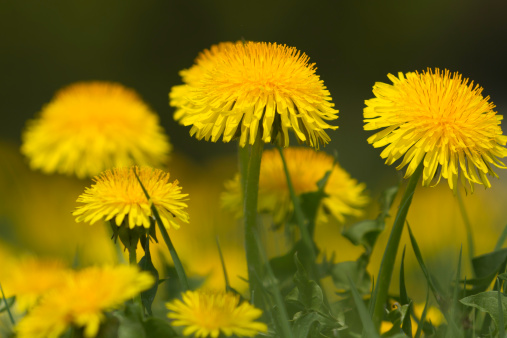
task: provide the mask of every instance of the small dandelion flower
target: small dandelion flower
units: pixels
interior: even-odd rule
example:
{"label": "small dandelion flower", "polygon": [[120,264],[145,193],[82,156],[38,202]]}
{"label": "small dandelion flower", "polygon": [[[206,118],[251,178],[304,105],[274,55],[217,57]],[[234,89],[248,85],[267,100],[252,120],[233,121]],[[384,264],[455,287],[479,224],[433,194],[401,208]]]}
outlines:
{"label": "small dandelion flower", "polygon": [[[130,229],[139,226],[150,227],[150,221],[152,217],[151,202],[156,206],[165,227],[178,229],[180,225],[176,222],[175,218],[185,223],[189,223],[189,215],[185,210],[188,205],[184,202],[189,194],[182,194],[177,180],[171,183],[169,182],[170,174],[158,169],[146,167],[124,167],[105,171],[99,176],[94,178],[95,183],[80,196],[77,201],[84,204],[76,209],[73,213],[77,222],[83,221],[92,224],[101,219],[113,220],[117,226],[121,226],[125,219]],[[149,195],[152,201],[148,201],[135,175],[134,169]]]}
{"label": "small dandelion flower", "polygon": [[48,337],[59,337],[71,325],[84,328],[84,337],[96,337],[101,323],[105,318],[104,312],[121,307],[124,302],[152,286],[155,281],[149,272],[141,272],[137,267],[124,265],[113,267],[90,267],[74,273],[71,277],[67,278],[64,285],[59,289],[47,294],[42,300],[40,304],[35,307],[19,322],[16,328],[17,337],[43,338]]}
{"label": "small dandelion flower", "polygon": [[284,147],[289,145],[288,129],[293,130],[299,142],[318,148],[320,143],[327,144],[330,140],[324,129],[338,129],[324,121],[337,119],[338,111],[334,109],[330,94],[319,77],[315,73],[315,64],[309,64],[309,58],[294,48],[274,43],[245,42],[247,43],[223,43],[204,52],[197,59],[195,65],[185,72],[181,74],[186,85],[173,87],[171,94],[171,104],[177,108],[175,117],[182,125],[191,126],[190,134],[198,138],[215,142],[222,136],[223,141],[228,142],[238,137],[241,146],[254,143],[257,133],[261,133],[263,143],[274,142],[278,139]]}
{"label": "small dandelion flower", "polygon": [[422,186],[429,186],[435,177],[439,180],[443,177],[447,180],[451,189],[456,190],[458,175],[464,188],[467,180],[473,192],[473,183],[483,184],[486,188],[491,186],[486,175],[498,177],[492,168],[491,164],[501,168],[507,168],[499,159],[507,156],[507,150],[504,146],[507,141],[507,137],[502,134],[500,123],[503,117],[494,111],[494,105],[481,95],[482,87],[473,84],[456,72],[451,76],[449,71],[431,70],[421,73],[399,73],[398,78],[389,73],[388,77],[394,84],[376,83],[372,90],[376,98],[365,101],[367,106],[364,110],[364,130],[384,129],[367,139],[375,147],[388,146],[381,152],[381,157],[386,159],[386,164],[392,164],[403,156],[403,160],[397,168],[399,170],[408,165],[404,178],[412,175],[422,161],[424,166]]}
{"label": "small dandelion flower", "polygon": [[199,291],[186,291],[183,295],[181,300],[178,299],[166,304],[170,311],[167,317],[174,319],[173,326],[185,326],[183,334],[187,336],[193,334],[197,337],[219,337],[221,332],[226,336],[253,337],[262,332],[267,332],[267,327],[265,323],[253,321],[262,315],[262,311],[245,301],[240,304],[239,296],[230,292],[226,293],[220,292],[215,293],[198,290]]}
{"label": "small dandelion flower", "polygon": [[[344,170],[335,162],[333,157],[323,152],[318,152],[310,148],[295,147],[284,149],[284,155],[295,192],[298,196],[302,194],[318,190],[317,182],[323,178],[327,171],[332,170],[324,190],[327,196],[323,198],[317,217],[318,223],[327,221],[326,212],[330,214],[340,222],[345,222],[345,216],[361,216],[363,207],[370,201],[365,192],[365,184],[359,184]],[[276,149],[263,151],[259,183],[258,211],[271,214],[275,224],[281,224],[288,220],[292,214],[293,207],[280,154]],[[222,195],[222,204],[226,209],[236,212],[237,217],[242,215],[242,197],[238,173],[234,180],[226,182],[226,190]]]}
{"label": "small dandelion flower", "polygon": [[37,118],[29,122],[23,135],[22,153],[28,157],[32,168],[41,170],[46,173],[74,174],[81,178],[90,177],[110,168],[135,164],[142,165],[158,166],[165,161],[170,150],[171,146],[159,123],[158,118],[139,97],[134,91],[115,83],[99,82],[85,82],[74,84],[60,90],[49,104],[44,107]]}

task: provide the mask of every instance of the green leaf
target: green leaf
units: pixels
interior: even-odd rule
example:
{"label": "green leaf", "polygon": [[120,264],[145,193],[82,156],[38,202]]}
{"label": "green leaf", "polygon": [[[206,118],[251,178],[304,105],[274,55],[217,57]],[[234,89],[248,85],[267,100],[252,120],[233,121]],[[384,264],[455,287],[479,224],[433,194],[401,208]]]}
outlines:
{"label": "green leaf", "polygon": [[147,337],[168,337],[166,338],[174,337],[178,337],[178,335],[173,329],[168,322],[159,318],[151,317],[143,322],[144,329]]}
{"label": "green leaf", "polygon": [[145,256],[141,258],[138,264],[141,270],[149,272],[155,279],[155,283],[150,289],[146,290],[141,293],[141,297],[142,303],[149,315],[153,315],[152,314],[151,306],[153,302],[156,295],[159,283],[159,276],[158,272],[152,262],[151,257],[149,246],[149,236],[146,236],[144,241],[145,241],[144,249],[145,251]]}
{"label": "green leaf", "polygon": [[498,326],[500,321],[499,300],[498,298],[500,293],[500,301],[502,309],[502,319],[504,323],[507,323],[507,297],[497,291],[487,291],[474,295],[466,297],[460,300],[461,303],[467,306],[473,307],[485,312],[489,314],[493,320],[497,328],[495,334],[498,330]]}
{"label": "green leaf", "polygon": [[333,331],[344,329],[343,325],[337,321],[323,315],[317,312],[300,312],[296,313],[292,321],[292,328],[295,338],[317,338],[334,337]]}
{"label": "green leaf", "polygon": [[505,265],[507,258],[507,248],[505,248],[482,255],[473,258],[472,262],[472,266],[477,277],[478,278],[489,276],[492,274],[497,274],[500,270],[504,270],[500,268]]}
{"label": "green leaf", "polygon": [[344,230],[341,234],[351,241],[355,245],[363,245],[367,252],[371,252],[378,236],[380,232],[384,230],[385,224],[385,220],[389,215],[390,209],[398,191],[398,185],[384,190],[379,200],[380,210],[379,216],[373,220],[367,220],[361,221]]}
{"label": "green leaf", "polygon": [[363,333],[368,337],[372,337],[374,338],[379,336],[375,328],[375,326],[365,305],[362,299],[354,285],[353,280],[347,276],[349,283],[354,302],[358,311],[361,321],[363,325]]}
{"label": "green leaf", "polygon": [[297,254],[295,254],[294,259],[297,269],[296,273],[294,276],[294,282],[297,288],[297,292],[291,292],[292,298],[288,299],[295,301],[294,296],[298,295],[296,299],[307,311],[315,311],[320,312],[325,314],[329,314],[329,312],[326,308],[324,304],[323,295],[322,291],[318,284],[314,281],[309,279],[308,274],[299,260]]}
{"label": "green leaf", "polygon": [[421,335],[424,322],[425,322],[427,311],[429,307],[429,290],[428,288],[427,292],[425,304],[419,323],[416,333],[414,337],[415,338],[419,338]]}
{"label": "green leaf", "polygon": [[[404,338],[406,336],[400,332],[402,324],[406,319],[410,320],[410,315],[409,310],[410,304],[400,306],[396,306],[387,314],[387,318],[394,326],[387,332],[382,335],[384,337],[395,337],[401,334]],[[411,331],[410,333],[409,335],[411,335]]]}
{"label": "green leaf", "polygon": [[410,240],[413,248],[414,253],[422,271],[425,276],[428,283],[432,292],[439,303],[446,301],[446,297],[444,297],[443,293],[440,287],[436,282],[429,272],[424,262],[423,258],[416,240],[407,221],[407,226],[409,233]]}
{"label": "green leaf", "polygon": [[113,314],[119,319],[118,336],[120,338],[147,338],[142,321],[141,308],[135,304],[128,304],[123,311],[118,311]]}
{"label": "green leaf", "polygon": [[350,278],[354,283],[360,294],[365,294],[370,292],[371,279],[364,266],[362,261],[346,261],[334,264],[330,272],[333,282],[335,286],[338,290],[343,292],[348,291],[350,285],[348,279]]}
{"label": "green leaf", "polygon": [[495,251],[499,250],[503,245],[507,237],[507,225],[506,225],[503,230],[501,235],[499,237],[495,246]]}
{"label": "green leaf", "polygon": [[[400,272],[400,301],[403,306],[407,306],[409,311],[411,304],[411,302],[408,296],[405,283],[404,274],[404,260],[406,248],[405,246],[402,253]],[[412,332],[412,327],[410,318],[410,314],[409,316],[404,316],[402,320],[402,329],[407,335],[411,336]]]}

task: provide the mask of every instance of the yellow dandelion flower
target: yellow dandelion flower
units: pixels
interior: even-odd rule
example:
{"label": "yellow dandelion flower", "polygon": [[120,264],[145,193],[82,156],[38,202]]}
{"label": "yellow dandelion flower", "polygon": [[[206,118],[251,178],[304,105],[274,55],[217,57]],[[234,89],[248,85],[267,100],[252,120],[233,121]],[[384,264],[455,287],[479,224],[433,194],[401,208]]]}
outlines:
{"label": "yellow dandelion flower", "polygon": [[338,111],[334,109],[329,92],[315,73],[315,64],[309,64],[309,57],[294,48],[274,43],[265,43],[248,42],[244,43],[222,43],[201,54],[197,59],[195,65],[182,75],[185,87],[177,86],[170,92],[171,104],[177,108],[175,117],[183,125],[193,125],[189,133],[199,139],[209,140],[216,142],[223,134],[223,141],[228,142],[238,137],[241,146],[254,143],[257,133],[262,133],[263,142],[275,142],[280,134],[279,141],[286,147],[289,142],[288,130],[292,128],[298,140],[318,149],[320,143],[326,144],[331,140],[324,130],[338,128],[328,124],[325,120],[336,120]]}
{"label": "yellow dandelion flower", "polygon": [[174,119],[184,124],[183,120],[189,107],[191,107],[192,103],[188,101],[189,91],[191,90],[192,86],[198,84],[204,75],[214,67],[214,63],[224,51],[235,44],[231,42],[223,42],[212,46],[209,50],[207,49],[200,53],[196,59],[194,65],[188,69],[185,69],[179,72],[180,75],[184,84],[173,86],[169,95],[170,101],[170,105],[177,108],[174,114]]}
{"label": "yellow dandelion flower", "polygon": [[174,319],[173,326],[185,326],[183,334],[187,336],[193,334],[197,337],[218,337],[221,332],[226,336],[235,335],[241,337],[254,337],[258,333],[267,332],[267,327],[265,323],[253,321],[262,315],[262,311],[245,301],[240,304],[240,300],[238,295],[231,293],[215,292],[197,291],[186,291],[182,297],[182,301],[178,299],[166,304],[168,309],[172,311],[168,315],[169,318]]}
{"label": "yellow dandelion flower", "polygon": [[157,166],[165,161],[171,148],[167,138],[158,122],[158,116],[150,110],[134,91],[115,83],[99,82],[84,82],[74,84],[60,90],[49,104],[44,107],[37,118],[29,122],[23,136],[22,153],[28,157],[32,168],[41,170],[46,173],[74,174],[81,178],[93,176],[109,168],[135,164]]}
{"label": "yellow dandelion flower", "polygon": [[67,269],[61,261],[37,259],[33,257],[25,257],[7,266],[10,268],[2,273],[2,287],[5,293],[6,297],[16,296],[16,300],[17,310],[22,312],[34,306],[43,295],[51,290],[59,288],[63,283],[68,273]]}
{"label": "yellow dandelion flower", "polygon": [[443,71],[429,69],[422,73],[399,73],[397,78],[391,74],[387,75],[394,84],[376,83],[372,90],[376,98],[365,101],[367,106],[364,110],[365,131],[386,128],[367,139],[375,147],[388,146],[381,152],[381,157],[386,159],[386,164],[392,164],[403,156],[403,160],[397,168],[399,170],[408,165],[404,178],[411,176],[422,161],[424,166],[423,177],[423,185],[428,187],[435,177],[447,179],[451,189],[457,189],[457,180],[459,175],[464,188],[467,180],[473,192],[473,183],[483,184],[486,188],[491,186],[486,174],[498,177],[492,168],[491,164],[504,169],[504,164],[498,159],[507,156],[506,144],[507,137],[502,134],[500,123],[503,117],[492,110],[495,106],[482,96],[482,87],[474,85],[457,73],[452,74],[447,70]]}
{"label": "yellow dandelion flower", "polygon": [[[73,213],[77,222],[85,221],[92,224],[101,219],[108,221],[114,219],[117,226],[121,226],[125,219],[131,229],[137,226],[150,227],[150,219],[153,217],[151,207],[152,202],[156,206],[165,227],[178,229],[180,225],[174,220],[176,218],[185,223],[189,223],[189,216],[185,209],[188,205],[182,201],[187,200],[188,194],[182,194],[178,181],[169,182],[170,174],[158,169],[146,167],[124,167],[105,171],[99,176],[94,178],[95,183],[80,196],[77,201],[85,204],[76,209]],[[148,201],[135,175],[134,169],[146,189],[151,199],[151,203]]]}
{"label": "yellow dandelion flower", "polygon": [[46,337],[58,337],[71,325],[84,328],[84,337],[93,337],[97,335],[100,324],[105,317],[104,312],[118,308],[126,301],[152,286],[154,279],[148,272],[141,272],[137,267],[124,265],[113,267],[90,267],[74,273],[71,277],[67,279],[65,285],[44,297],[39,305],[35,307],[18,323],[16,330],[19,337],[41,338]]}
{"label": "yellow dandelion flower", "polygon": [[[327,171],[332,171],[324,190],[327,196],[323,198],[317,218],[318,222],[327,222],[326,211],[340,222],[345,222],[345,216],[361,216],[363,207],[370,201],[365,192],[365,184],[360,184],[335,162],[333,157],[323,152],[318,152],[310,148],[302,148],[296,147],[284,149],[284,155],[296,195],[317,191],[317,182],[322,179]],[[293,211],[293,207],[288,188],[282,161],[279,152],[275,149],[263,151],[259,183],[258,211],[272,214],[275,224],[280,224],[288,220]],[[237,216],[242,216],[242,195],[239,180],[239,173],[234,180],[226,182],[226,190],[222,195],[222,204],[227,210],[235,211]]]}

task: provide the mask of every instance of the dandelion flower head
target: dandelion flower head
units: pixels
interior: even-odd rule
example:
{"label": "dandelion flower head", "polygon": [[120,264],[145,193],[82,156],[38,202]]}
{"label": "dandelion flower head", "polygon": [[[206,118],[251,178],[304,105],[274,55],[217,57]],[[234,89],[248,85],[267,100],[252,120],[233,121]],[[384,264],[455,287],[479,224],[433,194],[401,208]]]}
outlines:
{"label": "dandelion flower head", "polygon": [[124,265],[113,267],[90,267],[74,273],[61,288],[50,293],[19,322],[16,328],[19,337],[41,338],[50,337],[59,337],[71,325],[84,328],[84,337],[95,337],[99,330],[100,324],[105,317],[104,312],[118,308],[125,302],[153,285],[155,279],[147,272],[141,272],[138,268],[133,266]]}
{"label": "dandelion flower head", "polygon": [[[174,219],[189,223],[189,216],[186,210],[187,206],[186,202],[188,194],[182,194],[178,181],[169,182],[170,174],[158,169],[147,167],[123,167],[105,171],[94,179],[95,183],[80,196],[77,201],[84,204],[78,207],[73,214],[78,222],[84,221],[92,224],[101,219],[108,221],[114,219],[117,226],[121,226],[125,219],[131,229],[137,226],[150,227],[150,219],[152,215],[151,205],[152,202],[156,206],[165,227],[178,229],[180,225]],[[151,199],[150,203],[147,199],[136,177],[136,172]]]}
{"label": "dandelion flower head", "polygon": [[140,98],[134,91],[116,83],[100,82],[84,82],[71,85],[60,90],[49,104],[44,106],[38,117],[29,122],[23,135],[22,153],[27,156],[33,169],[39,169],[46,173],[56,172],[71,175],[73,174],[81,178],[90,177],[110,168],[135,164],[142,165],[158,166],[165,161],[170,150],[171,146],[159,123],[159,119]]}
{"label": "dandelion flower head", "polygon": [[451,189],[456,190],[458,175],[466,190],[466,181],[473,192],[473,182],[489,187],[491,185],[486,175],[498,177],[493,170],[492,165],[505,169],[504,164],[498,159],[507,156],[506,144],[507,137],[503,135],[500,124],[503,117],[495,112],[493,103],[489,102],[489,98],[481,95],[483,89],[465,79],[458,73],[451,74],[448,70],[443,71],[429,69],[425,72],[398,73],[398,77],[391,74],[387,75],[394,84],[376,83],[373,88],[375,98],[365,101],[367,107],[364,110],[364,130],[384,129],[367,139],[375,147],[386,147],[380,155],[390,165],[402,157],[404,158],[397,168],[399,170],[408,165],[404,178],[412,175],[422,161],[424,166],[422,184],[428,187],[436,176],[438,182],[442,177],[447,180]]}
{"label": "dandelion flower head", "polygon": [[267,327],[265,323],[254,321],[262,315],[262,311],[244,300],[240,305],[239,295],[229,292],[225,293],[221,292],[210,292],[199,290],[197,291],[186,291],[182,296],[182,300],[177,299],[167,304],[167,307],[170,311],[167,317],[174,319],[173,326],[185,326],[183,334],[187,336],[193,334],[197,337],[211,337],[216,338],[222,333],[226,336],[253,337],[262,332],[267,332]]}
{"label": "dandelion flower head", "polygon": [[186,87],[177,86],[170,92],[171,104],[177,108],[175,117],[183,125],[192,126],[190,133],[198,139],[210,140],[216,142],[221,136],[225,143],[239,137],[240,145],[254,144],[257,133],[261,133],[262,141],[266,143],[278,141],[284,146],[288,146],[289,140],[288,130],[293,130],[298,141],[316,148],[321,144],[326,144],[331,140],[324,130],[338,128],[325,122],[337,119],[338,111],[334,109],[330,94],[319,77],[315,73],[315,64],[309,64],[309,57],[294,48],[274,43],[247,42],[245,43],[223,43],[200,54],[194,66],[181,74]]}
{"label": "dandelion flower head", "polygon": [[[300,195],[318,190],[317,183],[323,178],[327,171],[332,171],[324,189],[326,195],[323,199],[317,217],[318,223],[327,221],[326,211],[340,222],[344,222],[346,216],[361,216],[363,207],[368,203],[369,199],[365,192],[365,183],[359,183],[335,162],[333,157],[323,152],[319,152],[310,148],[296,147],[283,149],[284,155],[291,179],[296,195]],[[258,211],[272,214],[274,224],[280,224],[288,220],[292,214],[293,209],[282,160],[280,154],[276,149],[264,151],[262,157],[259,184]],[[222,195],[222,204],[226,209],[236,212],[237,217],[242,215],[242,196],[238,173],[234,180],[226,182],[226,190]]]}

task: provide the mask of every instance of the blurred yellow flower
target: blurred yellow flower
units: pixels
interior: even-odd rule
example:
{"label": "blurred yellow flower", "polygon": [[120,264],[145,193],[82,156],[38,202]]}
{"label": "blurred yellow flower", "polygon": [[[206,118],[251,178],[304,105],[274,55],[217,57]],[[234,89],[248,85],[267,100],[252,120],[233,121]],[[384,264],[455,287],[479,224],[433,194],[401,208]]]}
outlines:
{"label": "blurred yellow flower", "polygon": [[168,315],[169,318],[174,319],[173,326],[185,326],[183,334],[187,336],[193,334],[197,337],[211,337],[216,338],[222,333],[226,336],[253,337],[262,332],[267,332],[267,327],[265,323],[253,321],[262,315],[262,311],[244,300],[240,305],[239,295],[228,292],[208,292],[200,290],[196,291],[186,291],[182,296],[182,300],[177,299],[167,304],[167,308],[171,311]]}
{"label": "blurred yellow flower", "polygon": [[196,60],[196,65],[181,74],[187,87],[175,86],[170,94],[171,104],[177,108],[175,117],[183,125],[193,125],[189,133],[199,139],[210,140],[215,143],[223,134],[223,141],[228,142],[238,137],[241,146],[254,143],[257,133],[262,133],[263,142],[275,142],[278,138],[283,146],[288,146],[289,141],[288,130],[292,128],[298,140],[318,149],[320,143],[327,144],[330,139],[324,129],[337,129],[324,120],[336,120],[338,111],[333,108],[329,92],[315,73],[315,64],[308,64],[309,58],[292,47],[270,43],[244,42],[246,43],[222,43],[202,53]]}
{"label": "blurred yellow flower", "polygon": [[97,335],[101,321],[104,319],[104,312],[118,308],[127,300],[147,289],[154,283],[153,277],[147,272],[142,272],[133,266],[122,265],[114,267],[91,267],[76,272],[69,276],[62,287],[47,294],[41,301],[39,305],[35,307],[17,324],[16,331],[19,337],[35,338],[58,337],[71,325],[84,328],[84,337],[93,337]]}
{"label": "blurred yellow flower", "polygon": [[[310,148],[296,148],[283,149],[284,155],[296,195],[302,194],[318,190],[317,184],[324,176],[327,171],[332,171],[324,190],[327,196],[323,198],[317,217],[318,222],[323,223],[327,221],[326,213],[330,214],[340,222],[344,222],[346,216],[361,216],[363,207],[370,201],[365,192],[365,183],[359,183],[354,179],[334,161],[333,157],[323,152],[318,152]],[[288,220],[293,211],[293,207],[288,188],[282,161],[279,152],[275,149],[263,151],[259,184],[258,211],[272,214],[275,224],[280,224]],[[234,179],[225,183],[226,190],[222,195],[222,205],[227,209],[235,212],[237,216],[242,215],[242,195],[239,182],[239,173]]]}
{"label": "blurred yellow flower", "polygon": [[[92,224],[101,219],[108,221],[114,219],[116,225],[121,226],[125,219],[130,229],[139,226],[150,227],[150,221],[152,217],[151,202],[156,206],[165,227],[178,229],[180,226],[173,218],[189,223],[189,214],[184,209],[188,206],[183,201],[187,200],[188,194],[182,194],[177,180],[169,184],[170,174],[158,169],[146,167],[124,167],[106,171],[94,178],[95,184],[85,190],[77,201],[85,204],[76,209],[73,213],[77,222],[85,221]],[[148,201],[134,173],[136,172],[152,200]]]}
{"label": "blurred yellow flower", "polygon": [[99,82],[84,82],[71,85],[60,90],[49,104],[44,107],[36,119],[29,121],[23,135],[22,153],[28,157],[32,169],[39,169],[46,173],[74,174],[81,178],[95,175],[109,168],[135,164],[157,166],[165,161],[171,148],[167,138],[159,124],[158,118],[134,91],[115,83]]}
{"label": "blurred yellow flower", "polygon": [[66,266],[60,260],[49,260],[37,259],[33,257],[24,257],[20,259],[15,259],[12,257],[13,262],[8,262],[2,261],[2,269],[6,269],[1,274],[2,279],[0,281],[6,297],[16,296],[16,309],[20,312],[27,310],[36,304],[40,297],[49,291],[58,288],[62,286],[68,273]]}
{"label": "blurred yellow flower", "polygon": [[386,128],[367,139],[375,147],[388,146],[381,152],[381,157],[386,159],[386,163],[390,165],[403,156],[403,160],[397,168],[399,170],[409,164],[405,174],[406,178],[412,175],[421,162],[424,162],[423,185],[428,187],[435,177],[447,179],[451,189],[456,190],[458,175],[464,187],[467,180],[473,192],[473,183],[481,184],[488,188],[491,186],[486,174],[498,177],[492,168],[491,164],[501,168],[507,168],[499,159],[507,156],[507,150],[504,146],[507,141],[507,137],[502,134],[500,123],[503,117],[492,110],[495,106],[482,96],[482,87],[474,85],[457,73],[452,74],[447,70],[443,71],[430,69],[422,73],[399,73],[398,78],[391,74],[387,75],[394,84],[376,83],[372,90],[376,98],[365,101],[367,106],[364,110],[365,131]]}

